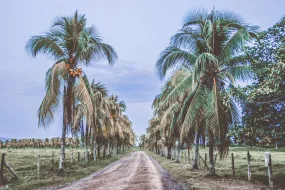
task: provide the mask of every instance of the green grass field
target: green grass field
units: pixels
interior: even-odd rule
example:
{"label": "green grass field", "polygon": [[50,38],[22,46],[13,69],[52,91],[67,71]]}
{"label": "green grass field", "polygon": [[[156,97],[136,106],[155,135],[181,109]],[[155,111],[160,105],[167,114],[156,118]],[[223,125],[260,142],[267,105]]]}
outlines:
{"label": "green grass field", "polygon": [[[182,163],[178,164],[171,160],[166,159],[166,158],[153,153],[148,153],[153,157],[172,175],[175,180],[180,181],[183,187],[184,185],[186,190],[190,188],[195,189],[266,189],[268,185],[268,169],[265,165],[264,156],[264,152],[269,151],[272,157],[273,175],[274,186],[279,189],[285,189],[285,149],[283,148],[277,151],[271,148],[259,150],[257,148],[231,147],[228,156],[223,160],[217,159],[216,170],[218,177],[214,178],[208,176],[208,170],[204,168],[204,164],[201,160],[199,170],[195,170],[191,169],[191,165],[187,162],[187,159],[183,159]],[[247,182],[247,150],[250,150],[251,158],[252,183]],[[231,160],[231,153],[234,153],[235,161],[235,167],[236,177],[232,177]],[[204,159],[206,152],[208,155],[208,148],[204,149],[200,149],[200,156]],[[193,151],[192,150],[190,154],[191,159],[193,155]]]}
{"label": "green grass field", "polygon": [[[6,189],[16,189],[27,190],[38,189],[42,187],[45,187],[73,181],[86,177],[90,174],[102,169],[113,162],[118,160],[128,154],[129,152],[122,153],[112,157],[111,158],[101,159],[97,161],[91,161],[88,163],[84,162],[84,149],[74,149],[73,163],[71,165],[71,152],[68,148],[66,151],[66,157],[65,172],[63,177],[59,177],[57,174],[58,163],[59,159],[59,149],[9,149],[11,150],[1,149],[0,153],[6,153],[5,159],[15,172],[20,178],[19,180],[13,180],[5,187],[9,187]],[[40,162],[40,179],[38,179],[37,174],[37,155],[41,155]],[[6,168],[4,171],[4,175],[9,181],[12,177],[12,173],[11,175]],[[55,154],[55,161],[52,165],[52,152],[56,153]],[[77,152],[80,152],[80,161],[78,164],[78,158]]]}

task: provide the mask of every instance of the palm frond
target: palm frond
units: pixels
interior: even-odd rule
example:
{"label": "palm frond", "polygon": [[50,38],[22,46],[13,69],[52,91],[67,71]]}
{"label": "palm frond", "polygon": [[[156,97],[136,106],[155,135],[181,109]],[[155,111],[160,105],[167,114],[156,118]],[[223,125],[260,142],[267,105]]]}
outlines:
{"label": "palm frond", "polygon": [[38,53],[47,54],[45,55],[51,56],[56,60],[62,59],[64,56],[65,55],[63,50],[58,44],[58,39],[54,37],[49,35],[44,35],[46,36],[32,36],[26,45],[26,50],[34,57],[36,57]]}
{"label": "palm frond", "polygon": [[46,75],[46,94],[42,102],[38,111],[38,123],[39,127],[43,127],[45,128],[51,123],[54,121],[54,115],[57,110],[58,110],[60,104],[61,96],[62,98],[61,88],[63,84],[64,79],[68,73],[66,69],[65,68],[65,63],[61,62],[62,63],[57,63],[52,66],[48,71]]}
{"label": "palm frond", "polygon": [[208,14],[207,16],[207,10],[205,9],[194,9],[190,11],[189,12],[186,16],[183,23],[183,27],[191,25],[194,25],[203,24],[207,18]]}
{"label": "palm frond", "polygon": [[74,91],[75,97],[77,97],[80,101],[83,105],[84,104],[86,111],[87,109],[86,116],[87,123],[90,127],[92,125],[94,114],[94,109],[92,99],[90,95],[90,90],[86,84],[86,83],[85,79],[81,76],[79,76],[78,84],[75,86]]}
{"label": "palm frond", "polygon": [[197,56],[192,53],[190,53],[186,51],[184,51],[176,47],[172,46],[169,47],[167,47],[163,52],[162,51],[159,58],[157,62],[156,63],[156,70],[160,78],[163,79],[166,74],[167,70],[176,66],[177,67],[184,65],[192,65],[195,63],[196,57]]}

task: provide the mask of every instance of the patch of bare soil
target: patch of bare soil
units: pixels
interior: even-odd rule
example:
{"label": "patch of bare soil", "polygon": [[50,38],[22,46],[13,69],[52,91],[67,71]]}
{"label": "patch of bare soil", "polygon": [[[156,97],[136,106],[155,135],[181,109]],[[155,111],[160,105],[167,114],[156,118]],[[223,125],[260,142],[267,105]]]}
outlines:
{"label": "patch of bare soil", "polygon": [[89,190],[93,189],[100,190],[147,190],[152,189],[161,190],[165,189],[178,190],[180,189],[178,185],[173,181],[171,179],[168,173],[154,160],[142,151],[134,152],[129,155],[130,156],[125,157],[101,171],[90,176],[89,177],[74,183],[61,189],[64,190],[82,190],[80,189]]}

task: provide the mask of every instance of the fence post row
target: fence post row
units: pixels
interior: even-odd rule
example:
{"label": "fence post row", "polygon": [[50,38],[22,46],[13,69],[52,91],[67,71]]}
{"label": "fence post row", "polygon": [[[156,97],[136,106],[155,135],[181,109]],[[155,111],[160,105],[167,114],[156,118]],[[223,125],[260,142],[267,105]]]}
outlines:
{"label": "fence post row", "polygon": [[[272,158],[270,153],[266,151],[265,156],[265,164],[268,168],[268,176],[269,188],[272,189],[274,188],[272,177],[273,172],[272,165]],[[180,158],[180,163],[187,163],[191,164],[190,161],[191,160],[189,148],[187,152],[185,151],[187,150],[181,150],[180,153],[181,157]],[[248,169],[248,181],[250,182],[252,181],[251,168],[251,156],[249,152],[249,150],[247,150],[247,157],[248,165],[247,163]],[[236,176],[235,169],[235,160],[234,153],[231,153],[231,162],[232,174],[234,178]],[[200,158],[204,163],[204,168],[209,168],[207,165],[207,153],[205,153],[205,157],[204,161],[199,152],[198,166],[199,165],[200,167]],[[172,159],[173,160],[177,159],[178,155],[178,152],[174,149],[170,151],[171,160]],[[162,149],[161,154],[163,156],[167,154],[168,156],[168,149],[164,150],[165,149]],[[218,155],[216,152],[215,157],[215,164]],[[192,157],[192,161],[194,160],[194,156],[195,154],[193,152]],[[0,176],[1,178],[1,174]]]}

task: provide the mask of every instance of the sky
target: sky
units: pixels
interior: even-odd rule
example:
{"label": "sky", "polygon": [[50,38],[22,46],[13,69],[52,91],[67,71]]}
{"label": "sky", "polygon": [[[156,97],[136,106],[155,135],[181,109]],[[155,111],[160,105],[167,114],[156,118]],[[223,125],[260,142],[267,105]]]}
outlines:
{"label": "sky", "polygon": [[106,85],[110,92],[118,95],[120,100],[124,100],[127,105],[127,114],[132,122],[137,135],[144,133],[148,125],[148,121],[152,116],[151,105],[155,95],[159,93],[162,84],[155,72],[155,63],[161,51],[168,45],[170,37],[181,28],[183,19],[189,10],[199,8],[204,8],[210,11],[215,6],[216,11],[225,9],[234,11],[239,14],[249,23],[258,25],[264,30],[276,23],[284,16],[285,0],[279,0],[230,0],[143,0],[60,0],[51,0],[47,1],[29,0],[24,1],[14,0],[0,1],[0,18],[1,23],[0,38],[0,52],[1,58],[0,65],[0,137],[17,138],[45,138],[57,137],[61,135],[61,125],[62,121],[59,112],[55,122],[46,129],[38,129],[37,111],[45,94],[44,81],[46,71],[54,62],[44,55],[33,58],[25,51],[25,44],[32,35],[40,35],[49,29],[56,16],[72,16],[76,9],[82,14],[86,14],[88,25],[95,25],[105,42],[113,46],[119,55],[119,60],[111,69],[106,62],[94,63],[88,68],[83,68],[89,79],[93,79]]}

